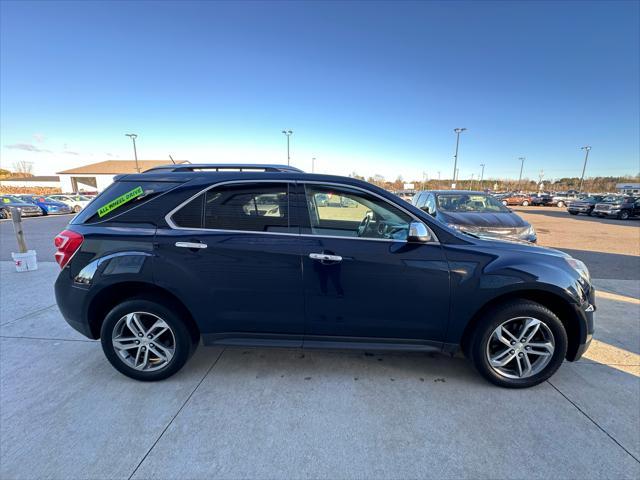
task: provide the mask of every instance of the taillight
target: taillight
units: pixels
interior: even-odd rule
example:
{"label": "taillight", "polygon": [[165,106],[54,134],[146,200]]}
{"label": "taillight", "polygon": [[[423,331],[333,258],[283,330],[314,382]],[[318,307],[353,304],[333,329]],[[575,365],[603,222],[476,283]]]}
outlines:
{"label": "taillight", "polygon": [[76,232],[69,230],[64,230],[54,238],[54,244],[57,250],[54,256],[56,261],[62,269],[63,269],[81,245],[84,239],[82,235]]}

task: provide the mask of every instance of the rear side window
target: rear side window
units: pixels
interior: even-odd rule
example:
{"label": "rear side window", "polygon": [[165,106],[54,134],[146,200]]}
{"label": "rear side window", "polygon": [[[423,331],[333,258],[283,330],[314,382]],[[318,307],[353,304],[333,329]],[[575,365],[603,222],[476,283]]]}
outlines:
{"label": "rear side window", "polygon": [[226,185],[211,189],[187,203],[170,218],[177,227],[188,228],[203,228],[217,230],[265,232],[289,233],[289,195],[287,183],[243,183],[241,184]]}
{"label": "rear side window", "polygon": [[252,184],[228,185],[210,190],[206,192],[204,216],[204,228],[211,229],[234,230],[265,232],[288,232],[289,222],[289,209],[288,188],[287,184],[256,183]]}
{"label": "rear side window", "polygon": [[73,219],[72,224],[89,223],[99,222],[109,220],[151,200],[179,185],[178,183],[164,182],[131,182],[121,181],[112,184],[92,201]]}
{"label": "rear side window", "polygon": [[203,200],[206,195],[202,194],[190,201],[176,212],[171,218],[174,224],[179,227],[186,228],[202,228],[203,224]]}

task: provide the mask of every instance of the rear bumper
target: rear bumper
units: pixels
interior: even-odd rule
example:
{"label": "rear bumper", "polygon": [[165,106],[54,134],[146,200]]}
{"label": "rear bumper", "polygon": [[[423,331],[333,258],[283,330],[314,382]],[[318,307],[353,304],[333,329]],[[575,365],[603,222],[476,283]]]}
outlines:
{"label": "rear bumper", "polygon": [[63,269],[58,276],[54,288],[57,305],[65,320],[71,327],[83,335],[91,339],[96,339],[99,337],[92,333],[88,319],[87,310],[89,292],[86,286],[79,286],[75,284],[70,277],[68,269]]}

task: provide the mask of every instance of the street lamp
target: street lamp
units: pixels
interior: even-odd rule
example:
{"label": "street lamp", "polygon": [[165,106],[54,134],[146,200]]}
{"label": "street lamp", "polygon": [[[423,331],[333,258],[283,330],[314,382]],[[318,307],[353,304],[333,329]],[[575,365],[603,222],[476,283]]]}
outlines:
{"label": "street lamp", "polygon": [[136,143],[135,141],[137,137],[137,134],[129,133],[124,135],[130,137],[133,143],[134,155],[137,173],[140,173],[140,169],[138,163],[137,152],[136,147]]}
{"label": "street lamp", "polygon": [[485,164],[480,164],[481,168],[480,183],[480,190],[482,190],[482,185],[484,172]]}
{"label": "street lamp", "polygon": [[293,133],[293,131],[291,130],[282,130],[282,132],[287,138],[287,165],[290,165],[290,137]]}
{"label": "street lamp", "polygon": [[521,189],[521,183],[523,168],[524,162],[526,158],[524,157],[520,157],[518,158],[521,162],[521,166],[518,183],[518,191],[522,190]]}
{"label": "street lamp", "polygon": [[459,144],[460,133],[461,133],[467,129],[465,128],[455,128],[454,131],[456,134],[456,146],[454,158],[454,171],[453,169],[454,183],[452,184],[452,188],[456,187],[455,183],[456,179],[457,165],[458,154]]}
{"label": "street lamp", "polygon": [[580,180],[579,193],[582,193],[583,181],[585,173],[589,153],[592,147],[587,145],[580,148],[586,151],[585,156],[583,168],[581,178]]}

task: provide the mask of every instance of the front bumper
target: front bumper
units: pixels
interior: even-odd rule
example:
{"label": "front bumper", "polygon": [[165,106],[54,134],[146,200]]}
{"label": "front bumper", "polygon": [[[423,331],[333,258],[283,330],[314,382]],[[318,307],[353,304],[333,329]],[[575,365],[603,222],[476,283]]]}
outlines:
{"label": "front bumper", "polygon": [[571,206],[566,209],[570,212],[587,213],[590,211],[590,208],[585,206]]}
{"label": "front bumper", "polygon": [[43,211],[39,209],[40,210],[26,211],[23,210],[20,212],[22,217],[38,216],[42,216],[43,215]]}
{"label": "front bumper", "polygon": [[619,209],[603,210],[599,210],[593,209],[593,213],[599,216],[613,217],[617,217],[621,210]]}
{"label": "front bumper", "polygon": [[576,361],[580,359],[587,350],[592,342],[594,331],[594,315],[596,310],[595,297],[595,290],[593,285],[588,285],[588,290],[582,303],[574,305],[575,314],[578,320],[578,335],[577,344],[574,348],[567,352],[567,360],[572,361]]}

